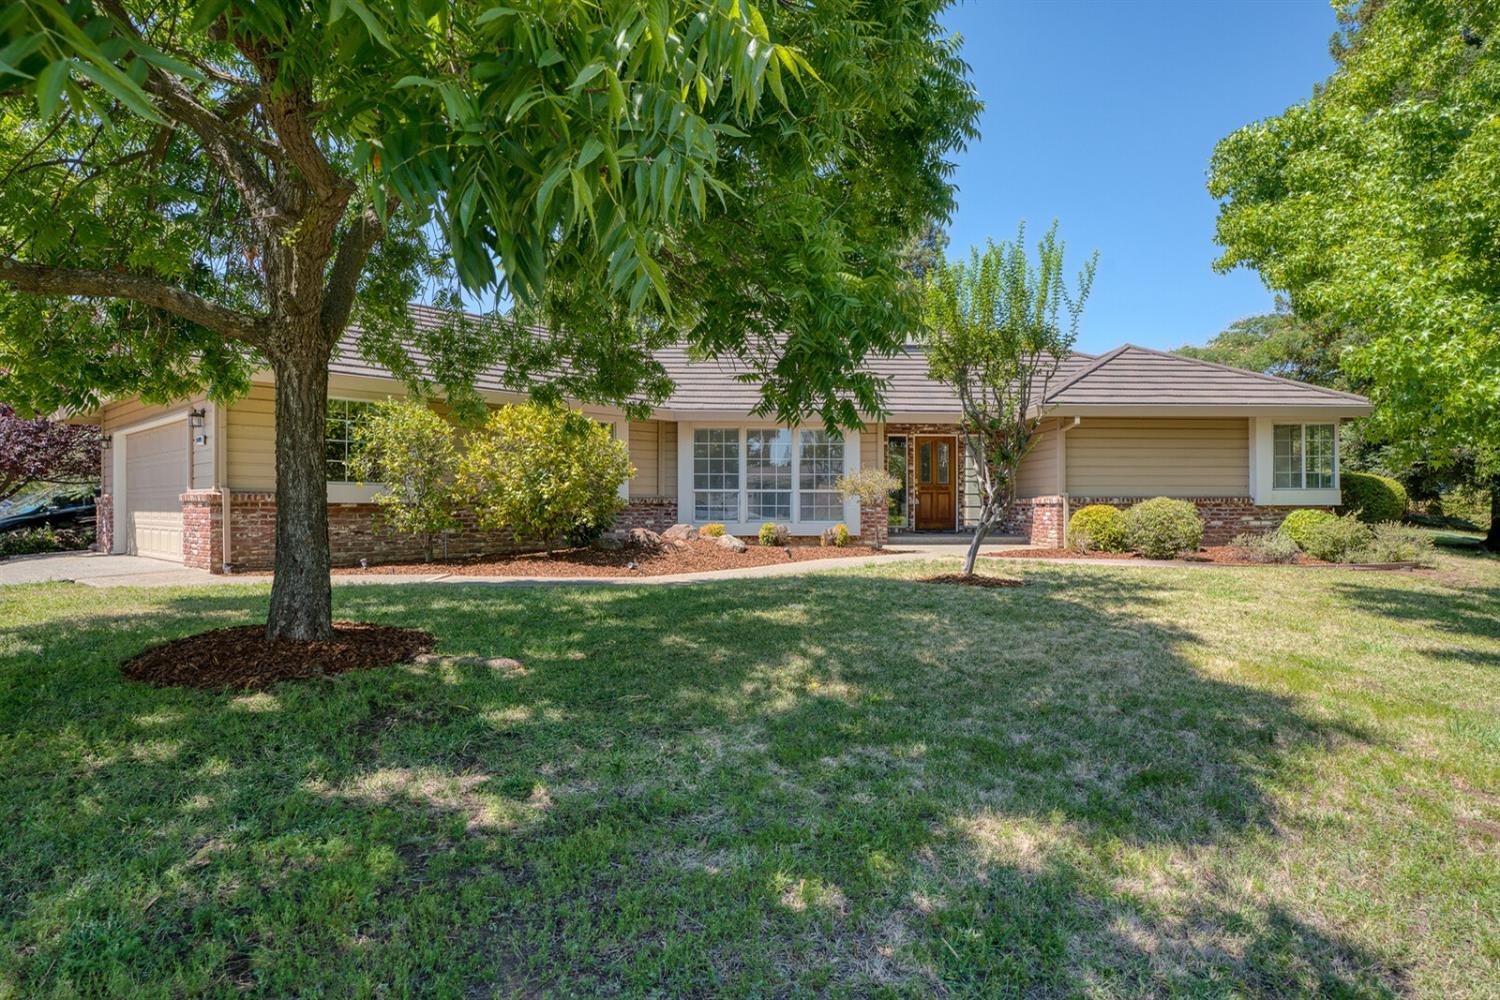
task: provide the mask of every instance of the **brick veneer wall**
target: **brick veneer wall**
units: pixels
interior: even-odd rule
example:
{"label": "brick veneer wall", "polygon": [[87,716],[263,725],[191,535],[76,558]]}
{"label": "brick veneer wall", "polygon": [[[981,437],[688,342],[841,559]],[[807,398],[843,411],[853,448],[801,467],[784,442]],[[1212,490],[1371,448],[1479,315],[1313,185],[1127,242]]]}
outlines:
{"label": "brick veneer wall", "polygon": [[[362,558],[370,564],[423,560],[425,553],[422,537],[391,532],[381,525],[378,505],[366,503],[328,505],[330,548],[334,565],[357,565]],[[230,560],[233,571],[264,570],[274,564],[276,506],[274,492],[235,492],[230,495]],[[222,572],[221,497],[217,491],[197,491],[184,495],[184,554],[188,565]],[[509,532],[493,532],[479,528],[471,512],[460,514],[461,527],[446,535],[446,555],[450,558],[466,558],[534,550],[539,546],[517,543]],[[616,520],[617,528],[648,527],[661,532],[676,522],[677,506],[675,498],[650,497],[633,499]],[[441,558],[445,555],[444,538],[434,540],[434,556]],[[194,561],[197,550],[208,553],[204,562]]]}
{"label": "brick veneer wall", "polygon": [[183,510],[183,561],[186,566],[215,572],[222,571],[222,494],[216,490],[195,490],[182,494],[180,498]]}
{"label": "brick veneer wall", "polygon": [[678,522],[678,503],[675,497],[646,496],[631,498],[627,506],[616,518],[615,529],[626,530],[639,527],[661,532]]}
{"label": "brick veneer wall", "polygon": [[[1204,522],[1204,545],[1221,545],[1244,532],[1267,533],[1276,529],[1290,512],[1301,508],[1293,506],[1256,505],[1249,497],[1185,497],[1196,506]],[[1003,526],[1007,530],[1027,536],[1033,545],[1057,547],[1065,543],[1064,498],[1056,496],[1019,499],[1012,513]],[[1139,497],[1068,497],[1065,509],[1070,513],[1090,504],[1105,504],[1124,510],[1146,498]]]}
{"label": "brick veneer wall", "polygon": [[96,534],[95,551],[108,554],[112,551],[114,520],[113,522],[112,494],[102,493],[96,499]]}

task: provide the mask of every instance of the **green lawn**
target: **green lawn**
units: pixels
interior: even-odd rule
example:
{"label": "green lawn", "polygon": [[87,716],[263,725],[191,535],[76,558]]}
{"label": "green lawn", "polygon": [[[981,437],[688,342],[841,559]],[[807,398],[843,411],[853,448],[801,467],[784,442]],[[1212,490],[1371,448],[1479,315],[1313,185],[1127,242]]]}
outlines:
{"label": "green lawn", "polygon": [[597,996],[1287,996],[1497,996],[1500,979],[1500,561],[1445,554],[1437,576],[1286,569],[1019,567],[1030,583],[1018,591],[936,587],[910,579],[936,567],[893,564],[861,572],[655,588],[336,587],[338,616],[432,628],[444,654],[517,657],[524,673],[468,662],[352,674],[253,695],[161,690],[121,682],[116,664],[148,643],[263,614],[265,587],[103,592],[65,584],[0,591],[0,995]]}

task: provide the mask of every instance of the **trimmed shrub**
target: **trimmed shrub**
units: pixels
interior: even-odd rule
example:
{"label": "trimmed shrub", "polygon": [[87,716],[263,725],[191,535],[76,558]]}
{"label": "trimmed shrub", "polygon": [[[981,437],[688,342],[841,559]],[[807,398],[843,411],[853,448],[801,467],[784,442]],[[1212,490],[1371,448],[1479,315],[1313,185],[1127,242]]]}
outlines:
{"label": "trimmed shrub", "polygon": [[1279,533],[1291,539],[1299,548],[1306,550],[1308,536],[1319,525],[1335,520],[1337,516],[1325,510],[1311,508],[1296,510],[1286,516],[1279,529]]}
{"label": "trimmed shrub", "polygon": [[1244,558],[1255,562],[1268,563],[1294,563],[1301,557],[1301,548],[1289,535],[1279,532],[1266,534],[1243,533],[1234,537],[1229,544]]}
{"label": "trimmed shrub", "polygon": [[820,542],[822,546],[845,547],[849,544],[851,537],[847,525],[841,522],[823,531],[820,537]]}
{"label": "trimmed shrub", "polygon": [[789,542],[790,534],[789,529],[786,525],[782,525],[771,522],[766,522],[760,527],[758,536],[759,542],[762,546],[786,546]]}
{"label": "trimmed shrub", "polygon": [[1361,559],[1375,537],[1373,529],[1352,513],[1316,523],[1308,530],[1303,548],[1311,557],[1328,562],[1352,562]]}
{"label": "trimmed shrub", "polygon": [[517,539],[552,547],[562,540],[588,538],[609,527],[624,504],[618,488],[634,474],[625,443],[612,438],[610,430],[578,411],[535,403],[504,406],[493,412],[483,427],[470,437],[458,464],[459,494],[471,504],[481,527],[487,530],[510,530]]}
{"label": "trimmed shrub", "polygon": [[355,445],[347,467],[355,479],[378,481],[383,484],[373,499],[379,508],[382,523],[393,531],[422,537],[426,560],[432,560],[435,537],[459,525],[454,483],[459,462],[453,426],[421,400],[405,399],[377,402],[368,420],[355,424]]}
{"label": "trimmed shrub", "polygon": [[1081,508],[1072,515],[1067,526],[1067,547],[1082,551],[1095,551],[1118,552],[1126,549],[1126,523],[1125,514],[1115,507],[1105,504],[1092,504]]}
{"label": "trimmed shrub", "polygon": [[722,537],[726,534],[726,529],[724,523],[710,522],[699,527],[698,532],[699,536],[715,538]]}
{"label": "trimmed shrub", "polygon": [[1125,513],[1126,543],[1131,550],[1146,558],[1170,559],[1183,552],[1195,551],[1203,539],[1203,522],[1195,506],[1188,501],[1158,497],[1134,505]]}
{"label": "trimmed shrub", "polygon": [[1435,561],[1434,543],[1431,535],[1418,529],[1393,522],[1386,522],[1373,526],[1373,536],[1366,549],[1358,555],[1361,561],[1381,563],[1409,562],[1430,567]]}
{"label": "trimmed shrub", "polygon": [[1343,503],[1339,508],[1339,514],[1354,514],[1361,520],[1370,524],[1400,520],[1407,510],[1408,498],[1405,488],[1396,480],[1371,473],[1345,472],[1341,474],[1341,487]]}
{"label": "trimmed shrub", "polygon": [[92,528],[76,529],[58,529],[48,524],[34,528],[25,528],[0,534],[0,558],[49,552],[82,550],[90,548],[96,539]]}

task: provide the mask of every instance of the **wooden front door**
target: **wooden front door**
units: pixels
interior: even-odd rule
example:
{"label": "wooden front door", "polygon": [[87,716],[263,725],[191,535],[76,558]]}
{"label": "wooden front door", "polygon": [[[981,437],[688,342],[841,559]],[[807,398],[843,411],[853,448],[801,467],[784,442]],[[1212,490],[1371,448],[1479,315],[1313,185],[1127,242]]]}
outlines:
{"label": "wooden front door", "polygon": [[915,525],[918,530],[956,530],[956,439],[948,436],[917,436],[915,440],[916,504]]}

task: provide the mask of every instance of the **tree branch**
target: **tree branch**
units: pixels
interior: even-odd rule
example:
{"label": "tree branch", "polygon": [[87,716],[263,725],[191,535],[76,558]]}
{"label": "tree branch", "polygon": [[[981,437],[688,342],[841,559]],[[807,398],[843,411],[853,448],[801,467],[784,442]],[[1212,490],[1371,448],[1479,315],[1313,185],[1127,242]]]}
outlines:
{"label": "tree branch", "polygon": [[161,309],[227,337],[255,347],[262,347],[266,332],[263,319],[242,313],[168,284],[152,276],[132,272],[60,267],[24,263],[10,257],[0,257],[0,281],[19,291],[43,295],[117,298],[130,300]]}
{"label": "tree branch", "polygon": [[384,233],[384,228],[372,208],[367,208],[351,225],[342,238],[330,271],[321,316],[321,323],[328,343],[332,344],[343,331],[349,319],[358,286],[358,281],[370,252]]}

